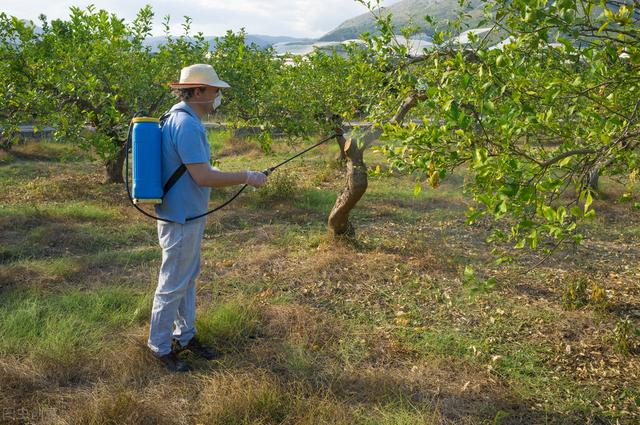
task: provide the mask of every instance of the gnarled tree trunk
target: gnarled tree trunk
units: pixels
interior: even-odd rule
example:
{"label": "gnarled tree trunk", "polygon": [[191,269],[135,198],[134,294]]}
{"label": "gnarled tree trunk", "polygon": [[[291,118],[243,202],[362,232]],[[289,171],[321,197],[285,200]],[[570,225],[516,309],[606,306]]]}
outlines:
{"label": "gnarled tree trunk", "polygon": [[335,159],[341,163],[346,162],[347,158],[344,147],[345,147],[346,140],[344,137],[344,131],[342,127],[342,119],[338,114],[334,119],[335,126],[334,131],[337,135],[336,140],[339,146],[339,152]]}
{"label": "gnarled tree trunk", "polygon": [[123,183],[123,167],[126,154],[126,142],[122,142],[118,151],[113,159],[106,161],[105,166],[105,176],[104,183]]}
{"label": "gnarled tree trunk", "polygon": [[[365,130],[358,139],[351,137],[345,141],[342,128],[338,125],[342,120],[335,119],[336,127],[337,140],[342,152],[346,155],[347,167],[345,186],[338,198],[329,216],[328,225],[330,233],[334,236],[340,236],[355,237],[355,228],[349,220],[349,213],[365,193],[368,185],[367,169],[363,159],[364,150],[382,134],[381,128],[370,127],[357,130]],[[402,122],[409,111],[420,101],[426,99],[426,94],[417,91],[408,96],[399,107],[389,123],[396,125]]]}
{"label": "gnarled tree trunk", "polygon": [[338,198],[329,216],[328,225],[330,233],[334,236],[342,236],[355,237],[355,229],[349,220],[349,213],[364,194],[368,185],[368,180],[366,166],[363,160],[363,153],[367,145],[365,144],[359,148],[355,140],[351,138],[344,143],[344,151],[346,155],[347,167],[345,186]]}
{"label": "gnarled tree trunk", "polygon": [[594,167],[590,169],[587,173],[585,177],[585,182],[586,186],[594,191],[598,191],[599,187],[599,174],[600,170],[598,166],[594,166]]}

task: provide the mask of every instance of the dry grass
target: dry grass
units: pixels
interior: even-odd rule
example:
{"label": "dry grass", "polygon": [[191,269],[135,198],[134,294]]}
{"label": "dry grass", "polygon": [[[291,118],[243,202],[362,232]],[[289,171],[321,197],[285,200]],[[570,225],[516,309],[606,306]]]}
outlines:
{"label": "dry grass", "polygon": [[[0,322],[0,336],[6,344],[23,345],[0,353],[0,423],[85,424],[445,424],[638,423],[640,403],[638,341],[633,331],[640,325],[640,216],[626,204],[618,203],[615,187],[596,202],[602,216],[588,228],[589,238],[577,251],[561,251],[531,273],[522,274],[541,257],[523,252],[511,266],[495,267],[484,240],[492,224],[466,226],[462,215],[468,201],[458,191],[459,179],[445,181],[441,190],[414,197],[409,177],[376,178],[353,214],[358,240],[337,242],[326,237],[324,212],[342,181],[339,171],[326,165],[333,149],[321,149],[303,161],[290,164],[292,175],[300,176],[296,192],[289,200],[261,199],[249,193],[208,221],[203,248],[203,268],[199,282],[199,332],[225,354],[211,363],[188,357],[195,371],[182,375],[168,373],[155,362],[146,349],[147,321],[160,258],[154,226],[127,206],[121,187],[100,184],[100,166],[86,162],[55,162],[55,147],[40,153],[31,145],[0,164],[0,296],[4,300],[28,290],[16,307],[37,326],[53,311],[60,316],[59,331],[77,322],[92,338],[76,338],[64,355],[47,355],[37,343]],[[93,300],[122,285],[136,297],[137,303],[127,303],[125,294],[110,301],[120,309],[111,324],[102,316],[84,319],[65,299],[100,307]],[[243,162],[274,163],[273,158],[260,158],[253,144],[231,143],[219,158],[234,168]],[[482,276],[496,276],[498,283],[493,291],[473,297],[460,278],[468,263]],[[567,287],[583,278],[587,283],[583,301],[567,308]],[[38,330],[42,340],[51,340],[64,350],[51,324]],[[47,310],[31,304],[49,300]]]}

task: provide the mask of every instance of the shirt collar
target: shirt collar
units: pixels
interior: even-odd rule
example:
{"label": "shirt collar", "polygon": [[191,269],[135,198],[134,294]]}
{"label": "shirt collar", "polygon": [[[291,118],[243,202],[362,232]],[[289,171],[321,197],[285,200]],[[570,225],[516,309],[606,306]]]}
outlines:
{"label": "shirt collar", "polygon": [[172,107],[171,110],[179,109],[183,109],[193,117],[199,121],[201,121],[199,117],[187,103],[183,101],[182,101]]}

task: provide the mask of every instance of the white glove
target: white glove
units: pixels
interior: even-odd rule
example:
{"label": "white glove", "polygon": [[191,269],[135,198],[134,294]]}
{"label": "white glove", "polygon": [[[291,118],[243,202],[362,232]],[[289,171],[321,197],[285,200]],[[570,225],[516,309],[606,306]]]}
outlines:
{"label": "white glove", "polygon": [[264,173],[256,171],[246,171],[246,175],[245,184],[247,184],[257,188],[262,186],[266,183],[267,177]]}

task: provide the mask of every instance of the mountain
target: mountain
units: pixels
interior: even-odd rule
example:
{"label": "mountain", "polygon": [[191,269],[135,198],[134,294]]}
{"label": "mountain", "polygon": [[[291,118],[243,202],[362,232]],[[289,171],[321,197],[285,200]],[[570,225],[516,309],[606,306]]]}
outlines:
{"label": "mountain", "polygon": [[280,36],[258,35],[247,34],[245,40],[246,44],[250,44],[254,43],[260,47],[268,47],[278,43],[296,42],[297,43],[312,42],[315,40],[308,38],[299,38],[284,36]]}
{"label": "mountain", "polygon": [[[311,43],[315,40],[304,38],[299,38],[284,36],[254,35],[248,33],[245,37],[245,41],[246,45],[255,44],[259,47],[266,48],[279,43]],[[144,42],[145,45],[151,46],[152,50],[157,50],[158,46],[166,42],[166,37],[161,36],[147,38]],[[205,36],[205,40],[209,42],[210,49],[213,50],[217,36]]]}
{"label": "mountain", "polygon": [[[434,34],[434,28],[423,19],[427,15],[431,16],[437,22],[449,19],[454,19],[461,10],[457,0],[402,0],[390,6],[381,8],[381,12],[385,16],[391,12],[394,28],[400,28],[410,23],[419,26],[422,33],[428,37]],[[318,39],[318,41],[340,41],[357,38],[364,32],[375,33],[376,27],[374,19],[371,13],[367,12],[344,22],[336,28]],[[480,21],[483,15],[482,8],[483,4],[482,0],[471,0],[469,6],[464,11],[471,16],[470,22],[472,27]]]}
{"label": "mountain", "polygon": [[[346,50],[343,44],[347,44],[354,43],[360,45],[366,44],[361,39],[351,39],[340,41],[321,41],[299,42],[287,42],[274,44],[273,48],[277,55],[282,55],[288,53],[296,55],[306,55],[317,49],[325,52],[329,54],[335,50],[338,54],[347,55]],[[422,54],[424,49],[429,49],[433,47],[433,43],[427,40],[416,38],[406,39],[402,36],[398,35],[396,39],[399,43],[406,45],[409,50],[409,55],[416,56]]]}

